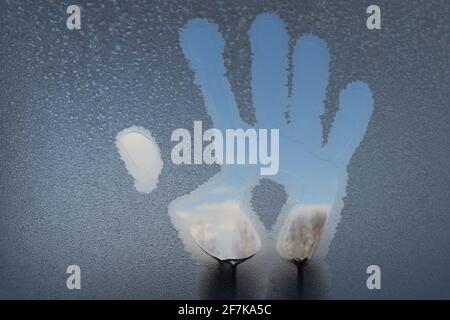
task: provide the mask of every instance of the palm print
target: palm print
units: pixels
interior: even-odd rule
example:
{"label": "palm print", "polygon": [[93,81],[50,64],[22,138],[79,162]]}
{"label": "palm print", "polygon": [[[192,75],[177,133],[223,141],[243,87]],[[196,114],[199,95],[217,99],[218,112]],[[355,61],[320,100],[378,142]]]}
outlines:
{"label": "palm print", "polygon": [[[340,110],[336,116],[327,143],[322,145],[322,129],[320,117],[324,110],[324,102],[328,76],[329,53],[326,45],[320,38],[310,35],[299,38],[293,52],[294,71],[292,96],[288,95],[288,35],[282,20],[276,14],[263,14],[256,18],[249,31],[252,53],[252,97],[257,120],[255,128],[279,128],[280,170],[271,178],[287,187],[288,200],[274,226],[264,226],[249,206],[249,194],[260,178],[259,170],[253,165],[223,165],[220,173],[191,193],[173,201],[169,210],[171,217],[188,249],[194,253],[198,246],[211,255],[221,260],[239,260],[247,258],[258,252],[264,243],[275,241],[275,245],[280,255],[290,260],[299,261],[311,258],[320,241],[318,256],[325,256],[339,220],[342,198],[345,188],[347,163],[363,137],[372,112],[372,98],[370,89],[362,82],[351,83],[340,93]],[[195,73],[195,82],[201,89],[206,107],[215,127],[223,131],[228,128],[250,128],[240,118],[234,97],[227,79],[223,59],[224,40],[217,26],[204,19],[193,19],[180,31],[180,42],[185,56]]]}

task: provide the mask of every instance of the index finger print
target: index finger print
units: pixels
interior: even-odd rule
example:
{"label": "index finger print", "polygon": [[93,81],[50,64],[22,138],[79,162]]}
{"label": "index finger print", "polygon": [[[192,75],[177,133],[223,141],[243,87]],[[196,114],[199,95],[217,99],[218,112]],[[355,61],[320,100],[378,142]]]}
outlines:
{"label": "index finger print", "polygon": [[195,83],[200,86],[208,112],[212,119],[215,127],[220,129],[233,128],[241,124],[240,117],[230,85],[226,76],[226,71],[223,60],[224,40],[218,29],[217,25],[211,23],[204,19],[193,19],[187,23],[180,33],[180,41],[183,52],[195,73]]}

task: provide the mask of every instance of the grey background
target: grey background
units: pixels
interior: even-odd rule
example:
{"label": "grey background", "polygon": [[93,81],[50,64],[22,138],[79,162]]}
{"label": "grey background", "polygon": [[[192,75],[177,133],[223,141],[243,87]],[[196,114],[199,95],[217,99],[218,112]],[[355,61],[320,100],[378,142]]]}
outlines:
{"label": "grey background", "polygon": [[[176,127],[192,128],[193,120],[201,120],[211,125],[199,91],[178,44],[178,30],[192,17],[205,17],[218,24],[226,39],[226,63],[242,116],[250,124],[254,119],[250,96],[249,48],[247,31],[254,17],[262,12],[275,11],[286,20],[292,40],[310,31],[326,40],[331,52],[330,84],[324,125],[326,134],[337,108],[338,92],[351,80],[360,79],[368,82],[374,93],[375,109],[364,140],[351,160],[343,217],[332,245],[328,260],[331,270],[330,287],[323,291],[316,282],[303,295],[307,298],[450,298],[450,165],[449,133],[450,81],[450,4],[446,1],[304,1],[76,1],[82,8],[82,31],[68,31],[65,25],[67,1],[22,1],[2,0],[0,7],[0,298],[214,298],[227,280],[221,281],[222,272],[211,272],[214,262],[202,273],[181,244],[167,214],[168,203],[210,178],[219,168],[204,166],[173,166],[170,161],[170,134]],[[150,129],[160,146],[165,164],[158,187],[151,195],[139,195],[119,158],[114,143],[117,132],[132,125],[140,125]],[[370,31],[365,28],[366,7],[374,2],[382,7],[382,30]],[[66,290],[66,266],[77,263],[82,268],[82,291]],[[377,263],[382,269],[382,291],[366,290],[366,266]],[[266,192],[284,197],[281,187],[265,182],[256,193]],[[295,297],[290,290],[274,290],[268,297]],[[240,292],[237,297],[253,297]]]}

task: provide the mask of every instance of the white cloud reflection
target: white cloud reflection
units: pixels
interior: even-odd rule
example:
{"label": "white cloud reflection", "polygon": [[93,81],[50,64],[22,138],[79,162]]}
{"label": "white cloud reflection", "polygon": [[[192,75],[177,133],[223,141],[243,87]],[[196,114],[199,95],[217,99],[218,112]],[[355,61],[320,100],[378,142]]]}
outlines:
{"label": "white cloud reflection", "polygon": [[324,224],[330,209],[330,206],[326,205],[296,205],[289,212],[277,239],[277,249],[281,256],[289,260],[301,261],[311,258],[320,240]]}
{"label": "white cloud reflection", "polygon": [[238,201],[226,201],[214,203],[204,203],[198,206],[192,208],[179,211],[178,216],[182,223],[189,228],[189,232],[197,244],[205,251],[209,254],[221,260],[238,260],[248,258],[257,252],[261,246],[261,241],[255,229],[245,213],[242,210]]}

